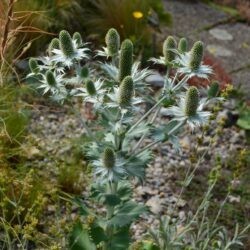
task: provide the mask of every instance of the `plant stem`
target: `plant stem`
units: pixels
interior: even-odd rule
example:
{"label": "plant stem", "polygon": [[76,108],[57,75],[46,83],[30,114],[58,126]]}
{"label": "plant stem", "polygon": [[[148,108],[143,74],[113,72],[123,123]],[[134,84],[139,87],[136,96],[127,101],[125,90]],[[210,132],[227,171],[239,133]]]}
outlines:
{"label": "plant stem", "polygon": [[132,132],[130,131],[134,131],[132,130],[139,125],[146,117],[150,115],[152,111],[156,108],[163,102],[166,97],[164,95],[155,105],[140,118],[128,131],[127,133]]}

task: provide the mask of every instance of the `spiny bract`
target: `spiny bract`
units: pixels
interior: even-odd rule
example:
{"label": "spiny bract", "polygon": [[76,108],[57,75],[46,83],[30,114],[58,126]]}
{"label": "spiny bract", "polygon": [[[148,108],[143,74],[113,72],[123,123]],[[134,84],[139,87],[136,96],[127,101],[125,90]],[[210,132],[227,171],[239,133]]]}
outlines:
{"label": "spiny bract", "polygon": [[119,63],[119,80],[121,83],[123,79],[127,76],[131,75],[132,66],[133,62],[133,46],[132,42],[128,39],[127,39],[123,41],[121,47],[121,51]]}
{"label": "spiny bract", "polygon": [[118,102],[121,107],[126,107],[131,105],[131,100],[133,96],[134,90],[134,84],[132,78],[133,77],[128,76],[126,77],[125,77],[121,84],[119,88],[119,91]]}
{"label": "spiny bract", "polygon": [[203,54],[204,46],[202,42],[201,41],[197,41],[193,46],[191,51],[191,55],[189,64],[190,68],[194,71],[198,70],[201,64],[203,58]]}
{"label": "spiny bract", "polygon": [[69,57],[73,57],[75,53],[73,44],[70,34],[66,31],[64,30],[60,32],[59,36],[60,44],[60,48],[65,56],[71,58]]}
{"label": "spiny bract", "polygon": [[166,40],[164,41],[163,48],[163,54],[165,58],[165,63],[168,64],[172,62],[175,58],[175,53],[172,51],[171,50],[176,48],[176,43],[175,39],[171,36],[168,36]]}
{"label": "spiny bract", "polygon": [[120,38],[119,34],[116,29],[112,28],[110,28],[105,37],[105,41],[107,46],[109,56],[113,57],[111,56],[117,55],[120,47]]}
{"label": "spiny bract", "polygon": [[199,93],[197,88],[193,86],[189,88],[186,95],[185,109],[185,113],[188,117],[196,115],[196,113],[199,103]]}
{"label": "spiny bract", "polygon": [[112,148],[109,147],[105,148],[105,149],[103,153],[102,160],[104,167],[110,169],[114,167],[116,159],[114,150]]}

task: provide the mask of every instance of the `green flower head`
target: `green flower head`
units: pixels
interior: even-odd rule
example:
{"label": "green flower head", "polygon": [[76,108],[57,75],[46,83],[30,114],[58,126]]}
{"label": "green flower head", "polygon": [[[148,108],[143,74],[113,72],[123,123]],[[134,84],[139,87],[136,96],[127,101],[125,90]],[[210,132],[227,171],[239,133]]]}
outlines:
{"label": "green flower head", "polygon": [[37,74],[38,74],[40,70],[39,71],[39,66],[36,59],[32,58],[30,58],[29,61],[29,67],[32,73]]}
{"label": "green flower head", "polygon": [[196,114],[197,109],[199,104],[199,93],[197,88],[193,86],[189,88],[186,95],[185,110],[185,112],[186,116],[190,117],[191,116],[195,116]]}
{"label": "green flower head", "polygon": [[115,153],[113,149],[109,147],[106,147],[104,150],[102,158],[102,162],[104,167],[108,169],[110,169],[114,167],[115,166],[116,158]]}
{"label": "green flower head", "polygon": [[71,58],[69,57],[73,57],[75,53],[73,44],[72,39],[70,35],[67,31],[64,30],[60,32],[59,35],[60,44],[60,48],[65,56]]}
{"label": "green flower head", "polygon": [[92,96],[96,94],[96,89],[94,84],[93,81],[89,80],[87,80],[86,83],[86,89],[88,93],[88,94]]}
{"label": "green flower head", "polygon": [[220,88],[219,83],[216,81],[214,81],[214,83],[213,81],[209,87],[208,92],[208,97],[211,98],[215,97],[219,94]]}
{"label": "green flower head", "polygon": [[181,38],[179,41],[178,46],[178,50],[182,53],[188,52],[187,51],[188,47],[187,40],[186,38]]}
{"label": "green flower head", "polygon": [[83,78],[88,78],[89,76],[89,71],[88,67],[85,66],[81,68],[80,73],[80,77]]}
{"label": "green flower head", "polygon": [[53,55],[52,54],[53,49],[60,49],[60,42],[58,38],[53,38],[50,43],[48,49],[49,55]]}
{"label": "green flower head", "polygon": [[131,75],[132,66],[133,62],[133,46],[132,42],[128,39],[127,39],[123,41],[121,45],[121,51],[119,63],[119,80],[121,83],[123,79],[127,76]]}
{"label": "green flower head", "polygon": [[82,43],[82,38],[80,33],[79,32],[75,32],[73,35],[73,38],[76,42],[79,47]]}
{"label": "green flower head", "polygon": [[107,46],[109,56],[112,56],[110,57],[117,55],[120,47],[120,38],[119,34],[116,29],[112,28],[110,28],[105,37],[105,41]]}
{"label": "green flower head", "polygon": [[134,93],[134,84],[131,76],[126,76],[123,80],[119,88],[119,91],[118,102],[121,108],[122,107],[127,107],[131,105],[131,101]]}
{"label": "green flower head", "polygon": [[176,43],[175,39],[171,36],[168,36],[166,40],[164,41],[163,48],[163,54],[165,59],[165,63],[168,64],[172,62],[175,58],[175,53],[172,51],[171,50],[176,48]]}
{"label": "green flower head", "polygon": [[46,76],[46,80],[48,84],[48,85],[52,86],[56,86],[57,83],[53,72],[49,70],[46,72],[45,78]]}
{"label": "green flower head", "polygon": [[202,42],[200,41],[196,41],[191,50],[191,55],[189,64],[190,68],[194,71],[198,70],[201,64],[203,57],[204,46]]}

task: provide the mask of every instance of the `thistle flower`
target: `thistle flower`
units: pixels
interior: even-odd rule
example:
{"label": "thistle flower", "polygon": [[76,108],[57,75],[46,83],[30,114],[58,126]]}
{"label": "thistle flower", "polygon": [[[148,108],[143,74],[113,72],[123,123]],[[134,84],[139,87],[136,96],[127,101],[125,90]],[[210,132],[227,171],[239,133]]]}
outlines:
{"label": "thistle flower", "polygon": [[103,103],[103,99],[107,90],[103,89],[103,81],[102,81],[99,79],[96,81],[87,80],[85,84],[85,87],[76,89],[77,93],[74,93],[74,96],[79,96],[83,97],[84,101],[87,102],[93,103],[95,106],[96,107],[101,107]]}
{"label": "thistle flower", "polygon": [[75,32],[73,35],[73,40],[75,40],[75,41],[79,48],[82,44],[82,38],[80,33],[79,32]]}
{"label": "thistle flower", "polygon": [[77,40],[76,39],[72,39],[70,35],[67,31],[63,30],[64,31],[61,31],[59,35],[60,49],[54,49],[51,51],[55,54],[52,58],[52,62],[60,63],[68,67],[72,65],[74,60],[80,60],[84,58],[88,58],[88,55],[85,53],[90,49],[86,48],[78,48]]}
{"label": "thistle flower", "polygon": [[126,76],[131,75],[132,66],[133,62],[133,46],[132,42],[128,39],[127,39],[123,41],[121,47],[121,52],[119,60],[119,82],[123,82],[122,81]]}
{"label": "thistle flower", "polygon": [[87,80],[86,83],[86,89],[89,95],[92,96],[96,95],[96,89],[94,84],[93,81],[89,80]]}
{"label": "thistle flower", "polygon": [[212,73],[212,68],[209,66],[202,64],[203,54],[203,43],[199,41],[193,45],[193,46],[190,52],[184,53],[179,54],[178,58],[176,58],[175,63],[179,65],[179,68],[177,69],[178,73],[186,75],[190,78],[194,76],[207,79],[208,75]]}
{"label": "thistle flower", "polygon": [[189,61],[190,65],[190,69],[194,71],[197,71],[199,68],[201,64],[203,58],[203,54],[204,46],[202,42],[201,41],[197,41],[193,46],[191,52],[190,63]]}
{"label": "thistle flower", "polygon": [[39,67],[39,66],[36,59],[32,58],[30,58],[29,61],[29,67],[32,73],[36,75],[37,74],[38,74],[40,70]]}
{"label": "thistle flower", "polygon": [[100,159],[92,161],[92,165],[94,168],[94,174],[98,177],[99,177],[100,182],[112,181],[116,181],[121,179],[125,176],[126,172],[124,168],[124,160],[119,159],[119,158],[115,153],[113,149],[109,147],[106,147],[102,153]]}
{"label": "thistle flower", "polygon": [[208,93],[208,98],[213,98],[217,96],[220,90],[219,83],[217,81],[213,81],[215,82],[212,82],[208,89],[207,95]]}
{"label": "thistle flower", "polygon": [[185,38],[181,38],[179,41],[178,46],[178,50],[182,53],[188,52],[187,51],[187,46],[188,48],[187,39]]}
{"label": "thistle flower", "polygon": [[190,117],[191,116],[195,116],[199,103],[199,93],[197,88],[195,87],[190,87],[187,92],[186,96],[185,111],[186,116]]}
{"label": "thistle flower", "polygon": [[119,93],[118,102],[121,108],[122,107],[127,107],[131,105],[131,101],[134,93],[134,86],[133,81],[131,76],[126,76],[122,82],[119,88]]}
{"label": "thistle flower", "polygon": [[107,46],[108,54],[108,55],[112,57],[118,54],[120,46],[120,38],[119,34],[116,29],[112,28],[110,28],[105,37],[105,41]]}
{"label": "thistle flower", "polygon": [[174,120],[182,122],[187,122],[187,123],[193,131],[195,127],[199,126],[198,127],[203,125],[207,123],[211,112],[203,111],[203,108],[206,102],[207,101],[203,99],[199,100],[199,93],[196,87],[190,87],[187,92],[186,96],[181,95],[177,106],[173,106],[169,108],[167,108],[165,112],[167,115],[171,115],[174,116]]}
{"label": "thistle flower", "polygon": [[60,47],[60,42],[58,38],[53,38],[50,43],[48,48],[48,52],[50,56],[53,54],[53,50],[55,49],[59,49]]}
{"label": "thistle flower", "polygon": [[116,159],[115,154],[113,149],[109,147],[105,148],[105,149],[103,153],[102,162],[103,162],[103,166],[108,169],[112,169],[115,165],[115,163]]}
{"label": "thistle flower", "polygon": [[66,96],[67,92],[64,86],[64,82],[63,75],[58,74],[58,75],[49,70],[47,70],[41,81],[42,84],[37,88],[45,89],[44,90],[43,94],[44,94],[50,91],[53,95],[60,95],[61,97]]}
{"label": "thistle flower", "polygon": [[163,54],[165,59],[165,63],[168,64],[170,64],[175,58],[175,54],[172,50],[176,48],[176,43],[175,39],[171,36],[167,36],[169,37],[164,41],[163,48]]}

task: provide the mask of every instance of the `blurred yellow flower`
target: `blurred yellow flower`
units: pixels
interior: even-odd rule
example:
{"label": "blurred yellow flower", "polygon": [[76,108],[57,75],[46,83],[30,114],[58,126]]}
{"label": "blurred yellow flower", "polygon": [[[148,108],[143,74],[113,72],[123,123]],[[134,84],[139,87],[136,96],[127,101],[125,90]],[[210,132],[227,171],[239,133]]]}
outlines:
{"label": "blurred yellow flower", "polygon": [[134,11],[133,14],[134,18],[139,19],[143,17],[143,13],[139,11]]}

